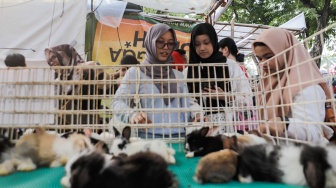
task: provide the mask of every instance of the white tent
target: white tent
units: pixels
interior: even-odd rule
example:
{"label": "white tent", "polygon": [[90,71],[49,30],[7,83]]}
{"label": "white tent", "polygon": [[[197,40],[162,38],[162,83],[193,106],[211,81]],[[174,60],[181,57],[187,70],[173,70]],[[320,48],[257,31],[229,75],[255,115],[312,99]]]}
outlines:
{"label": "white tent", "polygon": [[146,7],[168,12],[187,13],[205,14],[210,11],[217,1],[218,0],[124,0],[124,1],[140,5]]}
{"label": "white tent", "polygon": [[[214,26],[217,32],[219,40],[223,38],[230,37],[234,39],[241,53],[243,53],[247,55],[252,53],[251,46],[252,42],[266,29],[273,27],[271,26],[264,25],[258,24],[249,24],[237,23],[221,22],[217,22]],[[296,35],[302,32],[302,28],[293,28],[287,27],[284,29],[286,29],[292,32]]]}
{"label": "white tent", "polygon": [[[248,55],[252,53],[251,47],[251,43],[266,29],[273,27],[273,26],[264,25],[260,24],[249,24],[239,23],[221,22],[217,22],[213,25],[217,33],[219,40],[223,38],[230,37],[234,39],[241,53]],[[153,14],[152,15],[148,14],[142,14],[147,17],[153,18],[162,22],[172,21],[175,22],[193,22],[200,23],[204,20],[198,20],[187,18],[180,18],[169,16]],[[299,28],[283,27],[292,32],[296,35],[302,32],[303,28]]]}
{"label": "white tent", "polygon": [[0,62],[3,61],[7,54],[12,53],[20,53],[26,56],[28,65],[32,62],[39,62],[38,65],[45,61],[44,50],[47,47],[67,43],[75,44],[75,47],[79,53],[84,53],[85,32],[87,8],[87,2],[82,0],[61,1],[39,0],[29,1],[31,0],[2,0],[0,3],[0,23],[2,28],[0,31]]}
{"label": "white tent", "polygon": [[[84,54],[86,19],[88,4],[91,0],[85,1],[81,0],[63,1],[39,0],[30,1],[28,0],[2,0],[0,3],[0,22],[3,29],[0,30],[0,61],[1,63],[8,53],[20,53],[26,56],[28,65],[38,65],[45,64],[44,49],[47,47],[66,43],[73,45],[80,54]],[[96,17],[102,22],[108,22],[118,26],[118,21],[106,19],[107,17],[101,13],[106,12],[115,18],[119,18],[122,13],[118,12],[119,16],[114,15],[116,11],[112,7],[103,9],[104,4],[106,6],[117,3],[122,12],[125,8],[125,1],[144,6],[168,12],[193,13],[201,13],[205,14],[216,11],[213,10],[223,1],[209,0],[183,0],[183,3],[179,0],[162,1],[152,0],[125,0],[123,2],[112,0],[104,0],[103,2],[93,1],[96,5]],[[236,42],[243,53],[247,54],[251,53],[250,46],[252,41],[265,29],[271,27],[263,25],[216,22],[215,27],[220,39],[226,37],[233,37]],[[161,15],[151,15],[157,19],[176,20],[177,18]],[[285,24],[284,27],[297,33],[301,31],[301,28],[290,28],[292,24]],[[186,19],[180,18],[179,21],[203,22],[203,20]],[[303,20],[300,14],[295,20]],[[231,1],[226,1],[228,6]],[[5,65],[0,63],[0,67]]]}
{"label": "white tent", "polygon": [[[0,67],[4,67],[3,60],[8,54],[15,53],[20,53],[25,56],[28,65],[45,65],[44,48],[62,44],[72,44],[80,54],[84,54],[85,37],[86,19],[88,4],[91,0],[86,1],[80,0],[63,1],[43,0],[2,0],[0,3],[0,23],[3,29],[0,30]],[[100,1],[92,0],[98,6],[108,5],[114,3],[125,4],[124,2],[128,2],[155,9],[169,12],[192,13],[205,13],[210,11],[218,1],[214,0],[183,0],[183,3],[179,0],[162,1],[154,0],[125,0],[122,2],[114,0],[106,0]],[[101,16],[99,20],[118,25],[114,20],[109,20],[97,12],[96,17]],[[110,7],[102,11],[108,12],[110,14],[115,13]]]}
{"label": "white tent", "polygon": [[285,28],[289,28],[304,29],[306,28],[306,24],[305,20],[304,13],[300,13],[300,14],[296,16],[290,20],[283,24],[278,27]]}

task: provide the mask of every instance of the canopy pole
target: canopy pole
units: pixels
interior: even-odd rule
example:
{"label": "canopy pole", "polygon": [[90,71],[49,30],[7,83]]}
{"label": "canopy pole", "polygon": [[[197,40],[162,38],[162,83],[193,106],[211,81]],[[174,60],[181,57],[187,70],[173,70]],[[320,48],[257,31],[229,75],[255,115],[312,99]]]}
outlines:
{"label": "canopy pole", "polygon": [[234,34],[235,20],[235,15],[233,15],[231,22],[231,38],[234,39]]}

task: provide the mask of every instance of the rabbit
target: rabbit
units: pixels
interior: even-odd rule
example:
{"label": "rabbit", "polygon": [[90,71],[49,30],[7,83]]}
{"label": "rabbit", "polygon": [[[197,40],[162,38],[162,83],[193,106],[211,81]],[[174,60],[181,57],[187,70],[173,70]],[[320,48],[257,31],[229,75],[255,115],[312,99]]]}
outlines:
{"label": "rabbit", "polygon": [[276,145],[276,143],[274,139],[271,135],[266,134],[262,134],[257,130],[252,130],[248,131],[248,134],[253,134],[263,138],[269,143],[275,145]]}
{"label": "rabbit", "polygon": [[63,177],[61,181],[63,186],[67,184],[65,187],[82,188],[89,188],[93,187],[106,188],[112,187],[117,188],[132,188],[136,187],[151,188],[173,188],[178,187],[178,182],[175,176],[169,171],[167,162],[159,155],[152,152],[139,152],[131,156],[121,157],[117,156],[112,158],[105,154],[94,151],[93,152],[83,153],[72,159],[66,165],[67,176]]}
{"label": "rabbit", "polygon": [[92,132],[88,133],[81,131],[78,131],[74,132],[67,132],[62,134],[61,137],[64,138],[68,138],[70,135],[75,134],[81,134],[87,136],[90,140],[91,144],[95,146],[98,142],[102,147],[101,149],[106,153],[110,152],[109,151],[109,148],[106,142],[101,138],[100,137],[99,135],[91,133]]}
{"label": "rabbit", "polygon": [[328,146],[303,144],[275,146],[268,144],[261,145],[258,145],[246,147],[238,157],[238,180],[243,183],[249,183],[253,181],[259,181],[276,182],[295,185],[306,186],[313,188],[336,187],[336,145],[330,145]]}
{"label": "rabbit", "polygon": [[204,156],[212,152],[218,151],[224,149],[223,146],[223,140],[222,142],[223,137],[227,137],[222,135],[211,136],[207,136],[208,133],[210,128],[208,127],[202,127],[201,129],[195,130],[190,133],[186,135],[185,144],[185,149],[187,153],[186,156],[188,158],[200,156]]}
{"label": "rabbit", "polygon": [[223,183],[228,182],[233,179],[233,178],[236,174],[236,169],[238,158],[238,153],[232,150],[228,149],[224,149],[216,152],[213,152],[202,157],[198,164],[197,163],[196,172],[194,178],[195,181],[201,184],[208,183]]}
{"label": "rabbit", "polygon": [[141,140],[130,142],[131,130],[130,126],[126,126],[123,130],[121,136],[119,131],[114,127],[113,127],[115,134],[116,137],[112,144],[110,148],[110,154],[117,156],[121,153],[125,153],[127,155],[132,155],[139,152],[144,151],[150,151],[158,154],[162,156],[167,162],[171,164],[175,164],[176,162],[174,155],[175,155],[175,150],[172,148],[168,147],[166,143],[162,140]]}
{"label": "rabbit", "polygon": [[8,158],[8,156],[11,152],[15,145],[15,144],[11,142],[9,138],[3,135],[0,135],[0,163],[1,163]]}
{"label": "rabbit", "polygon": [[94,146],[94,149],[88,148],[84,150],[83,150],[75,155],[72,156],[67,162],[65,166],[66,175],[61,179],[61,185],[64,187],[71,187],[70,183],[71,173],[71,167],[74,162],[80,157],[89,155],[94,152],[98,152],[102,153],[102,155],[106,157],[107,160],[109,160],[113,158],[113,156],[106,153],[105,148],[106,143],[102,141],[98,141]]}
{"label": "rabbit", "polygon": [[248,134],[239,136],[234,135],[230,137],[222,137],[223,145],[224,149],[231,149],[239,153],[241,153],[245,147],[254,145],[265,144],[269,143],[269,140],[267,140],[263,137],[258,136],[254,134]]}
{"label": "rabbit", "polygon": [[28,134],[23,135],[17,142],[13,150],[11,157],[0,165],[0,169],[1,175],[6,175],[11,173],[16,170],[21,171],[31,171],[36,169],[37,167],[42,166],[56,167],[64,165],[68,159],[70,157],[83,150],[87,148],[93,148],[93,147],[88,138],[84,136],[79,134],[75,134],[71,135],[68,139],[62,138],[58,135],[46,133],[41,127],[36,127],[36,133]]}
{"label": "rabbit", "polygon": [[13,154],[15,144],[11,142],[9,138],[3,135],[0,135],[0,175],[7,175],[9,171],[14,171],[14,167],[12,164],[11,157]]}
{"label": "rabbit", "polygon": [[192,131],[190,134],[186,135],[185,144],[185,149],[187,152],[186,157],[188,158],[200,156],[204,156],[212,152],[218,151],[224,149],[232,149],[238,152],[242,150],[243,146],[259,144],[268,142],[264,139],[255,135],[243,135],[237,134],[230,137],[223,135],[211,136],[207,136],[208,130],[209,132],[209,127],[204,127],[200,129]]}

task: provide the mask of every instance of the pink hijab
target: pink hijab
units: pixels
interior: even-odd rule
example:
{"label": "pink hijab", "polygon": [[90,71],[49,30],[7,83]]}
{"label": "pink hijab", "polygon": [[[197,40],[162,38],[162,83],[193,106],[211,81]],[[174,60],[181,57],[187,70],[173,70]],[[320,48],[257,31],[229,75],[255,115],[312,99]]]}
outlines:
{"label": "pink hijab", "polygon": [[[259,97],[257,97],[258,103],[261,107],[267,107],[261,109],[261,114],[260,112],[261,119],[269,119],[284,115],[287,116],[290,112],[290,108],[289,104],[293,103],[293,98],[302,90],[307,87],[312,85],[319,84],[324,91],[328,99],[332,98],[330,91],[314,60],[311,58],[307,50],[296,38],[292,33],[284,29],[276,28],[272,28],[264,31],[252,44],[252,49],[254,50],[254,45],[257,41],[263,43],[271,49],[274,54],[282,54],[282,55],[276,57],[276,61],[278,65],[279,70],[275,73],[262,72],[261,79],[258,88]],[[280,53],[285,50],[287,50],[285,53]],[[289,47],[294,47],[289,50],[288,51]]]}

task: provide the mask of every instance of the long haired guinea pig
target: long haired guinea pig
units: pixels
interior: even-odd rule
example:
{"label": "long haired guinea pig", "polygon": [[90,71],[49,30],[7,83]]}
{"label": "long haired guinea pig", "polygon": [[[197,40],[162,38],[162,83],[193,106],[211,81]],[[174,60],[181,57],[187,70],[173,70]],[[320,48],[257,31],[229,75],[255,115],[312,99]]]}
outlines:
{"label": "long haired guinea pig", "polygon": [[[38,166],[42,166],[57,167],[65,164],[70,157],[86,149],[94,149],[88,138],[83,135],[77,134],[72,135],[67,139],[59,137],[58,135],[46,133],[41,127],[36,128],[36,133],[28,134],[21,137],[17,142],[14,149],[12,157],[11,164],[7,164],[6,168],[3,168],[2,163],[0,166],[0,171],[4,170],[2,174],[5,175],[13,172],[15,169],[19,171],[28,171],[35,170]],[[12,164],[12,168],[7,167]]]}
{"label": "long haired guinea pig", "polygon": [[[136,187],[151,188],[178,188],[178,183],[175,177],[168,169],[168,165],[162,157],[152,152],[140,152],[128,157],[118,157],[110,159],[100,152],[90,152],[92,153],[85,154],[79,157],[70,164],[67,164],[67,169],[69,169],[69,175],[68,179],[70,187],[77,188],[90,188],[95,187],[104,188],[108,188],[112,187],[117,188],[132,188]],[[63,177],[62,181],[65,181]]]}
{"label": "long haired guinea pig", "polygon": [[195,181],[201,184],[206,183],[224,183],[229,181],[232,180],[236,173],[236,169],[238,158],[238,153],[232,150],[228,149],[224,149],[224,150],[213,152],[201,158],[196,168],[196,173],[194,177]]}
{"label": "long haired guinea pig", "polygon": [[127,155],[132,155],[136,153],[144,151],[148,151],[153,152],[163,157],[167,162],[171,164],[175,164],[176,162],[174,155],[176,151],[172,148],[168,147],[166,143],[164,141],[160,140],[140,140],[132,142],[130,142],[131,130],[130,126],[126,126],[123,130],[121,136],[118,130],[114,127],[113,127],[116,137],[113,142],[110,148],[110,154],[117,156],[122,153],[126,154]]}
{"label": "long haired guinea pig", "polygon": [[247,147],[245,148],[238,158],[238,170],[239,168],[238,178],[240,182],[248,183],[254,181],[280,182],[281,183],[304,186],[308,186],[312,188],[336,187],[336,146],[332,145],[328,146],[308,145],[307,144],[297,145],[285,145],[279,146],[269,145],[259,145]]}

